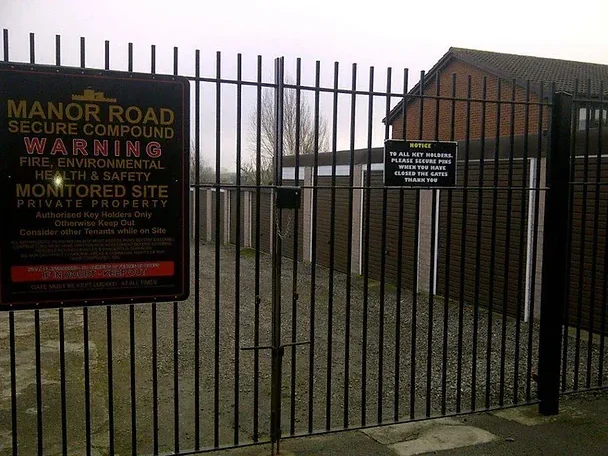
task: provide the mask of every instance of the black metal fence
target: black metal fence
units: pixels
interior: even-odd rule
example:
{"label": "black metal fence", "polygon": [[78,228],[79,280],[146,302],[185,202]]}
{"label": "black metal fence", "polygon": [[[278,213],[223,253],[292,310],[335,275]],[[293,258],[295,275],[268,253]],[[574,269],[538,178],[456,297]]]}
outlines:
{"label": "black metal fence", "polygon": [[566,302],[564,319],[567,324],[564,331],[561,373],[561,392],[605,387],[606,377],[604,372],[605,354],[606,314],[607,307],[606,294],[608,287],[608,261],[606,236],[608,232],[606,224],[608,190],[606,186],[608,182],[605,165],[606,155],[605,147],[606,135],[607,107],[604,101],[604,81],[576,81],[575,92],[572,102],[572,138],[569,165],[569,202],[567,248],[568,255],[566,289]]}
{"label": "black metal fence", "polygon": [[[25,311],[13,309],[0,315],[0,382],[0,451],[10,454],[94,454],[190,454],[197,451],[272,441],[285,437],[451,415],[537,402],[537,381],[548,382],[555,363],[543,371],[538,355],[540,321],[554,330],[545,339],[545,359],[561,360],[548,343],[562,337],[561,384],[563,392],[604,386],[606,293],[608,266],[605,177],[601,166],[605,120],[602,100],[577,96],[573,104],[585,108],[584,129],[578,132],[582,110],[573,115],[569,197],[569,272],[566,326],[557,303],[544,303],[541,318],[541,285],[548,290],[558,278],[540,275],[550,262],[542,254],[548,226],[546,172],[556,161],[546,160],[557,147],[549,142],[554,88],[548,84],[520,85],[517,81],[439,74],[428,79],[423,72],[415,91],[409,90],[407,69],[397,91],[390,67],[383,87],[378,89],[374,67],[364,76],[354,64],[345,86],[336,62],[331,85],[321,85],[321,63],[315,64],[311,85],[303,83],[302,61],[295,61],[295,81],[289,82],[283,58],[274,61],[274,80],[265,81],[262,56],[257,59],[254,79],[245,79],[242,57],[237,55],[234,77],[223,75],[221,54],[216,55],[215,76],[202,77],[200,51],[194,52],[194,74],[186,74],[193,87],[193,206],[191,298],[185,302]],[[380,158],[374,146],[390,138],[459,140],[458,186],[450,188],[386,188],[381,183]],[[276,207],[277,190],[287,180],[299,185],[300,206],[294,209]],[[203,178],[205,137],[211,132],[215,163],[212,181]],[[273,144],[272,183],[263,182],[268,171],[263,144]],[[223,244],[224,224],[236,224],[234,245]],[[253,174],[243,175],[249,147],[253,147]],[[221,190],[231,190],[235,210],[226,209]],[[62,66],[61,40],[56,36],[54,63]],[[262,253],[261,241],[266,229],[272,256]],[[10,62],[9,34],[4,30],[4,61]],[[104,69],[111,69],[110,44],[105,42]],[[156,47],[150,47],[150,73],[156,73]],[[87,67],[84,37],[80,42],[80,67]],[[173,74],[180,74],[178,48],[173,49]],[[128,44],[127,71],[133,71],[134,48]],[[34,34],[30,36],[30,64],[36,63]],[[234,177],[225,182],[224,166],[234,169]],[[243,235],[252,239],[252,248],[241,248]],[[212,244],[200,233],[212,226]],[[271,110],[265,109],[267,91],[273,94]],[[263,116],[274,113],[268,130]],[[268,206],[262,196],[270,190],[272,195]],[[547,385],[544,400],[554,400]],[[319,150],[326,134],[328,150]],[[294,94],[292,105],[285,102],[288,93]],[[288,144],[293,126],[293,148]]]}

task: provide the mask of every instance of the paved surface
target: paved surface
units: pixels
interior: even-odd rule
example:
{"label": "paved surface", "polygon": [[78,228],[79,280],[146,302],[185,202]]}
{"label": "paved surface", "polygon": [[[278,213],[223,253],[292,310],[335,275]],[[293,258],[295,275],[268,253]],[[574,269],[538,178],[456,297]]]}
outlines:
{"label": "paved surface", "polygon": [[[65,397],[62,388],[59,311],[40,311],[40,415],[37,400],[35,312],[15,311],[15,383],[12,382],[9,314],[0,312],[0,456],[12,454],[12,386],[15,393],[17,448],[20,455],[36,454],[39,439],[45,456],[62,455],[62,403],[65,398],[67,452],[71,455],[86,454],[85,352],[89,355],[91,446],[95,456],[114,453],[122,455],[135,453],[143,455],[154,453],[154,395],[156,391],[159,422],[157,436],[159,453],[173,453],[178,440],[180,452],[195,448],[197,416],[201,448],[227,445],[252,441],[257,427],[258,439],[267,441],[270,412],[270,357],[268,351],[259,352],[259,369],[255,368],[253,351],[241,352],[240,347],[253,345],[256,337],[255,258],[250,250],[239,253],[240,267],[239,320],[236,316],[235,249],[230,247],[220,249],[219,299],[216,303],[214,245],[201,245],[199,278],[193,276],[191,299],[177,304],[137,305],[132,308],[135,350],[130,350],[131,307],[118,305],[111,308],[111,338],[108,334],[108,313],[105,307],[88,308],[88,341],[83,333],[83,308],[64,310]],[[444,401],[447,414],[456,410],[460,400],[462,409],[498,404],[502,394],[505,404],[534,397],[538,329],[535,324],[516,324],[515,320],[480,309],[476,327],[474,308],[467,303],[459,313],[459,304],[436,298],[432,306],[424,295],[418,295],[415,314],[411,292],[404,291],[398,302],[395,287],[387,285],[383,302],[378,282],[370,282],[366,300],[361,276],[352,276],[350,303],[346,303],[347,275],[335,272],[331,294],[329,270],[318,267],[313,277],[310,265],[298,265],[298,306],[292,309],[292,263],[283,261],[283,341],[311,341],[315,344],[285,350],[282,418],[286,432],[306,433],[310,419],[312,430],[359,425],[363,417],[368,425],[400,416],[425,417],[427,406],[431,415],[439,415]],[[267,254],[260,257],[259,343],[265,345],[270,342],[271,312],[271,260]],[[585,383],[588,352],[592,362],[592,386],[598,379],[599,344],[580,342],[580,357],[576,357],[574,341],[569,344],[567,385],[572,386],[573,372],[578,372],[581,387]],[[199,284],[199,335],[196,339],[194,283]],[[131,360],[134,366],[134,404],[131,395]],[[216,354],[219,360],[217,378],[214,371]],[[578,371],[573,368],[572,360],[580,360]],[[603,370],[603,379],[608,385],[608,369]],[[132,410],[137,432],[132,434]],[[608,351],[604,350],[604,365],[608,365]],[[42,430],[38,432],[37,419],[41,416]],[[196,370],[197,348],[200,365]]]}
{"label": "paved surface", "polygon": [[[352,431],[319,436],[285,440],[281,446],[281,454],[301,456],[324,455],[349,455],[353,456],[382,455],[404,456],[422,454],[459,456],[504,455],[541,455],[545,456],[576,455],[598,456],[608,454],[608,391],[563,397],[560,416],[544,417],[537,414],[537,406],[526,406],[489,413],[483,413],[456,418],[449,418],[369,429],[364,431]],[[213,453],[224,456],[271,455],[269,445]]]}

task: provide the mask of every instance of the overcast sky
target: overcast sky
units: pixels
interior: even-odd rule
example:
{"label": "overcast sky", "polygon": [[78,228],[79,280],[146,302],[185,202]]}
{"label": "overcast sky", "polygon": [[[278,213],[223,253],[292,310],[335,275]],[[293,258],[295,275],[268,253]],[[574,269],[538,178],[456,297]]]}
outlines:
{"label": "overcast sky", "polygon": [[[608,19],[608,1],[516,0],[501,3],[484,0],[447,0],[423,1],[389,0],[368,2],[320,0],[299,1],[251,0],[210,1],[100,0],[0,0],[0,26],[10,30],[10,57],[13,62],[29,60],[28,33],[36,32],[36,58],[39,63],[54,63],[54,35],[62,34],[62,64],[77,65],[79,61],[78,43],[81,35],[87,39],[87,66],[103,67],[103,40],[111,40],[111,69],[126,70],[127,42],[135,43],[135,71],[150,71],[150,44],[157,44],[157,72],[172,72],[172,46],[180,47],[180,73],[193,74],[194,50],[200,48],[204,75],[212,75],[215,70],[215,51],[222,51],[222,77],[234,78],[236,53],[243,53],[244,79],[255,78],[255,61],[258,54],[264,55],[264,78],[271,81],[273,57],[285,55],[288,74],[295,74],[295,57],[303,58],[303,83],[314,83],[314,66],[316,59],[322,62],[322,86],[332,86],[333,61],[340,61],[340,86],[350,88],[351,63],[359,64],[359,88],[368,87],[369,65],[376,67],[376,88],[383,89],[386,83],[386,67],[394,68],[393,89],[402,87],[403,68],[410,68],[410,88],[416,81],[420,70],[427,70],[452,46],[608,64],[608,36],[604,30]],[[222,166],[234,169],[234,91],[227,87],[222,94]],[[213,87],[204,87],[202,148],[210,158],[215,151]],[[338,149],[348,147],[349,101],[346,96],[339,100]],[[367,104],[362,101],[357,107],[357,147],[366,146],[366,120]],[[374,106],[374,145],[381,144],[384,132],[381,120],[385,110],[385,100],[378,100]],[[244,130],[251,111],[253,92],[245,90],[244,95]],[[322,113],[331,122],[331,96],[322,98]]]}

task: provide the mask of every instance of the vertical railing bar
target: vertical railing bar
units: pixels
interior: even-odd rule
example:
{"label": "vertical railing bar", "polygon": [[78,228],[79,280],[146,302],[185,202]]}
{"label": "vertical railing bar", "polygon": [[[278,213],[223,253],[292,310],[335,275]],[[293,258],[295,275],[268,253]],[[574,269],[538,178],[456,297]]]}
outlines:
{"label": "vertical railing bar", "polygon": [[[443,307],[443,322],[442,361],[441,414],[445,416],[447,409],[447,378],[448,356],[449,315],[449,311],[450,291],[449,287],[450,281],[450,264],[451,242],[452,196],[454,195],[452,189],[448,189],[446,235],[445,260],[444,306]],[[451,80],[452,96],[450,120],[450,140],[454,142],[455,134],[455,113],[456,107],[454,99],[456,98],[456,73],[453,73]]]}
{"label": "vertical railing bar", "polygon": [[[528,149],[529,143],[528,139],[529,129],[529,106],[527,103],[524,108],[524,120],[523,167],[521,184],[520,219],[519,249],[517,287],[517,294],[516,321],[514,363],[513,396],[513,403],[519,403],[519,371],[520,361],[519,357],[520,351],[521,324],[522,314],[522,298],[526,299],[523,292],[524,283],[524,273],[527,269],[527,265],[523,265],[523,259],[525,256],[525,222],[527,206],[526,199],[529,205],[530,192],[526,190],[527,182],[529,182],[528,159]],[[530,81],[526,80],[526,103],[530,102]]]}
{"label": "vertical railing bar", "polygon": [[[398,229],[397,252],[397,277],[395,329],[395,351],[394,384],[394,408],[393,421],[399,421],[400,383],[400,359],[401,341],[402,307],[401,301],[402,297],[403,249],[403,239],[404,191],[401,187],[399,190],[399,216]],[[402,138],[406,139],[407,123],[407,104],[408,82],[409,71],[406,67],[404,70],[402,108]]]}
{"label": "vertical railing bar", "polygon": [[[159,439],[158,430],[159,426],[158,415],[158,353],[157,330],[157,305],[154,301],[152,304],[152,317],[151,319],[152,331],[151,335],[152,339],[152,385],[153,407],[153,444],[154,454],[158,454],[159,450]],[[151,74],[156,74],[156,46],[151,44]]]}
{"label": "vertical railing bar", "polygon": [[437,210],[438,190],[432,190],[431,227],[431,245],[429,289],[428,331],[427,346],[427,377],[426,386],[427,390],[426,399],[426,417],[430,417],[432,408],[432,390],[433,376],[432,372],[433,360],[433,337],[434,315],[435,274],[436,247],[435,238],[437,234],[436,220],[438,215]]}
{"label": "vertical railing bar", "polygon": [[[109,453],[114,455],[114,417],[113,404],[114,400],[113,395],[113,357],[112,334],[112,307],[108,305],[106,308],[106,320],[107,342],[107,363],[108,385],[108,418],[109,440]],[[110,44],[109,40],[106,40],[104,46],[104,67],[106,70],[110,70]]]}
{"label": "vertical railing bar", "polygon": [[369,78],[368,109],[367,140],[367,158],[365,206],[365,215],[364,263],[365,267],[364,272],[362,322],[362,341],[361,364],[361,425],[365,427],[366,423],[367,393],[366,395],[367,381],[367,329],[369,298],[369,238],[371,191],[372,134],[373,114],[373,108],[374,100],[373,96],[374,74],[374,67],[370,65]]}
{"label": "vertical railing bar", "polygon": [[35,35],[32,31],[29,35],[29,56],[30,64],[35,64]]}
{"label": "vertical railing bar", "polygon": [[460,259],[459,302],[458,333],[457,377],[456,386],[456,409],[457,413],[461,411],[462,389],[462,379],[463,361],[462,357],[463,353],[464,310],[465,300],[464,288],[465,278],[466,253],[468,202],[469,173],[470,135],[471,87],[471,76],[468,74],[467,83],[467,95],[465,125],[465,157],[463,187],[463,210],[462,217]]}
{"label": "vertical railing bar", "polygon": [[[195,154],[195,171],[194,178],[196,185],[194,196],[194,207],[195,211],[194,218],[195,223],[194,234],[195,245],[194,272],[195,282],[194,287],[194,336],[195,340],[194,355],[194,423],[195,451],[200,450],[200,283],[200,230],[200,196],[201,170],[200,149],[201,135],[200,110],[201,106],[200,81],[200,50],[196,48],[195,53],[195,146],[194,150]],[[237,174],[240,169],[237,165]]]}
{"label": "vertical railing bar", "polygon": [[510,127],[509,144],[509,163],[508,167],[507,212],[505,252],[503,293],[502,312],[501,347],[500,378],[499,406],[504,406],[506,366],[507,321],[507,307],[510,265],[511,233],[511,221],[513,172],[514,148],[515,124],[515,103],[516,81],[511,79]]}
{"label": "vertical railing bar", "polygon": [[[535,304],[536,294],[536,284],[538,241],[539,215],[540,201],[540,189],[542,148],[543,140],[543,105],[541,104],[538,109],[539,113],[538,118],[537,143],[536,164],[534,182],[534,207],[532,264],[530,290],[528,320],[528,346],[527,363],[528,369],[526,383],[526,401],[530,402],[532,398],[531,392],[533,352]],[[541,81],[539,91],[539,98],[541,102],[544,98],[544,85]]]}
{"label": "vertical railing bar", "polygon": [[[130,351],[130,397],[131,419],[131,452],[133,456],[137,456],[137,415],[136,392],[135,359],[135,311],[134,306],[132,303],[129,307],[129,329]],[[128,71],[133,72],[133,43],[128,43]]]}
{"label": "vertical railing bar", "polygon": [[240,349],[240,295],[241,291],[240,282],[241,266],[240,259],[241,237],[241,173],[242,151],[242,56],[239,52],[237,55],[237,90],[236,137],[236,237],[235,260],[235,324],[234,361],[235,367],[234,390],[234,445],[238,445],[239,441],[239,401]]}
{"label": "vertical railing bar", "polygon": [[[436,227],[438,190],[432,189],[431,228],[430,264],[429,273],[429,290],[427,346],[427,367],[426,394],[426,417],[431,417],[432,399],[431,394],[432,386],[433,346],[435,290],[435,279],[436,241],[437,232]],[[440,106],[440,102],[439,98],[441,89],[439,73],[436,73],[435,82],[436,89],[435,112],[435,125],[434,140],[439,142],[439,127],[440,117],[439,112]]]}
{"label": "vertical railing bar", "polygon": [[502,81],[499,77],[497,81],[497,96],[495,126],[496,124],[495,139],[494,164],[492,202],[491,243],[489,274],[488,309],[487,342],[486,377],[486,387],[485,408],[489,408],[491,400],[491,391],[493,384],[491,375],[492,359],[493,323],[495,280],[495,267],[496,245],[497,229],[496,231],[498,194],[497,190],[499,173],[500,134],[502,87]]}
{"label": "vertical railing bar", "polygon": [[[350,341],[351,319],[352,279],[352,255],[349,251],[347,258],[346,291],[345,316],[345,356],[344,373],[344,420],[343,424],[344,428],[349,428],[349,402],[350,380]],[[355,158],[354,152],[355,148],[356,104],[357,64],[353,62],[352,69],[352,86],[350,120],[350,135],[349,182],[348,219],[347,227],[353,227],[354,186]],[[347,245],[352,247],[353,239],[353,230],[349,228],[347,236]]]}
{"label": "vertical railing bar", "polygon": [[[387,206],[388,192],[386,186],[383,189],[382,216],[381,249],[380,298],[379,307],[378,362],[377,419],[378,423],[382,423],[383,407],[383,392],[384,348],[385,316],[385,274],[386,270],[387,240],[386,228]],[[388,119],[390,114],[390,95],[392,72],[392,68],[388,67],[387,69],[385,118]],[[384,140],[388,139],[390,124],[387,119],[385,124]]]}
{"label": "vertical railing bar", "polygon": [[[14,312],[12,309],[9,313],[9,333],[10,367],[11,389],[11,438],[12,452],[13,456],[18,456],[18,432],[17,409],[17,399],[16,376],[16,362],[15,331],[15,317]],[[8,61],[7,54],[5,54],[5,61]]]}
{"label": "vertical railing bar", "polygon": [[[581,231],[579,249],[579,256],[578,260],[579,266],[577,304],[575,354],[574,365],[574,390],[578,389],[579,385],[580,361],[582,326],[583,293],[585,273],[585,246],[587,226],[587,210],[588,188],[585,184],[582,189],[582,204]],[[588,181],[589,163],[590,118],[591,112],[589,104],[586,104],[585,109],[586,113],[585,128],[584,151],[583,178],[584,183]],[[591,97],[591,90],[590,81],[588,81],[587,88],[587,98]],[[580,111],[579,105],[575,104],[575,111]],[[572,181],[576,181],[576,175],[571,176]],[[593,328],[589,327],[589,333],[593,334]],[[572,160],[576,160],[576,150]]]}
{"label": "vertical railing bar", "polygon": [[[295,435],[296,388],[297,347],[295,345],[297,337],[298,289],[298,263],[299,259],[298,244],[300,234],[299,227],[300,208],[296,207],[294,211],[294,229],[292,291],[292,321],[291,344],[292,342],[291,352],[290,417],[290,434]],[[301,113],[301,59],[297,57],[296,64],[296,83],[295,106],[295,184],[298,187],[300,183],[300,153],[301,127],[300,123]],[[301,193],[302,200],[304,199]]]}
{"label": "vertical railing bar", "polygon": [[55,37],[55,65],[59,67],[61,66],[61,36],[57,34]]}
{"label": "vertical railing bar", "polygon": [[133,72],[133,44],[134,43],[130,42],[128,44],[128,72]]}
{"label": "vertical railing bar", "polygon": [[[487,104],[486,100],[487,92],[487,78],[485,75],[482,81],[481,123],[481,127],[480,142],[481,142],[478,183],[479,189],[478,193],[476,237],[475,279],[473,331],[473,341],[471,377],[471,410],[476,410],[477,392],[477,366],[478,344],[479,311],[480,301],[481,248],[482,226],[483,200],[483,190],[482,190],[484,178],[485,152],[486,116],[486,108]],[[491,356],[487,352],[485,356]]]}
{"label": "vertical railing bar", "polygon": [[222,230],[221,216],[221,135],[221,51],[216,52],[216,108],[215,129],[216,139],[215,199],[215,310],[215,324],[214,379],[214,447],[219,447],[219,429],[220,399],[219,389],[220,385],[220,297],[221,290],[220,273],[220,263],[221,259],[220,254],[221,228]]}
{"label": "vertical railing bar", "polygon": [[81,37],[80,40],[80,66],[81,68],[85,68],[86,66],[85,53],[85,37]]}
{"label": "vertical railing bar", "polygon": [[3,58],[4,62],[9,62],[9,33],[8,29],[3,29]]}
{"label": "vertical railing bar", "polygon": [[[173,377],[174,391],[174,449],[175,453],[179,453],[180,449],[180,437],[179,402],[179,353],[178,349],[179,345],[179,307],[177,302],[173,302],[173,346],[174,350],[173,357],[174,379]],[[173,47],[173,74],[178,76],[178,47]]]}
{"label": "vertical railing bar", "polygon": [[271,405],[271,426],[270,433],[272,446],[271,447],[272,453],[276,442],[277,453],[280,453],[281,423],[282,367],[283,351],[281,347],[282,341],[281,321],[282,257],[282,240],[279,231],[282,224],[282,209],[276,203],[276,189],[282,185],[282,171],[284,138],[283,131],[284,101],[285,97],[284,88],[284,58],[275,58],[275,74],[274,78],[275,88],[274,121],[274,131],[273,182],[275,186],[271,199],[274,208],[273,213],[272,256],[272,331],[271,342],[272,348]]}
{"label": "vertical railing bar", "polygon": [[91,456],[93,443],[92,441],[91,428],[91,379],[89,353],[89,311],[88,307],[82,307],[82,337],[84,344],[84,394],[85,416],[85,432],[86,454],[87,456]]}
{"label": "vertical railing bar", "polygon": [[[37,436],[38,454],[43,455],[43,441],[42,390],[41,367],[40,333],[40,319],[39,310],[35,309],[35,364],[36,386],[36,402]],[[31,64],[35,64],[35,34],[30,32],[29,37],[30,61]]]}
{"label": "vertical railing bar", "polygon": [[[585,273],[584,267],[585,249],[586,222],[587,208],[587,186],[583,186],[582,190],[582,203],[581,230],[579,248],[578,269],[579,267],[576,318],[576,331],[575,344],[574,367],[574,380],[573,387],[576,391],[579,386],[580,358],[582,323],[583,291],[583,285]],[[589,120],[590,110],[588,104],[585,108],[586,113],[585,128],[585,149],[583,163],[583,181],[587,182],[589,162]],[[579,113],[581,109],[578,104],[574,103],[575,112]],[[573,139],[573,143],[577,135],[578,124],[577,120]],[[571,160],[576,161],[577,155],[574,147],[574,153]],[[572,181],[576,181],[576,175],[572,173],[571,177]],[[578,190],[571,186],[571,192],[573,193]],[[574,218],[574,209],[571,210]],[[588,87],[588,92],[590,91],[590,87]]]}
{"label": "vertical railing bar", "polygon": [[[606,313],[608,305],[606,300],[608,287],[608,230],[607,228],[604,240],[605,245],[603,269],[603,282],[601,304],[600,342],[599,351],[598,378],[598,386],[603,386],[604,360],[605,343],[606,323]],[[599,107],[600,111],[600,118],[598,128],[598,160],[601,164],[601,153],[603,145],[602,140],[603,136],[603,122],[604,118],[603,114],[604,110],[604,81],[600,81],[600,94],[599,99],[600,103]]]}
{"label": "vertical railing bar", "polygon": [[108,377],[108,415],[109,420],[108,424],[109,428],[109,446],[110,454],[114,454],[114,421],[113,398],[113,368],[112,325],[112,307],[108,305],[106,310],[107,330],[107,359],[108,367],[107,371]]}
{"label": "vertical railing bar", "polygon": [[326,420],[325,427],[328,432],[331,428],[331,394],[333,337],[334,279],[335,255],[335,219],[336,197],[336,160],[337,146],[338,124],[338,91],[339,69],[339,63],[335,61],[334,68],[333,101],[332,135],[331,196],[330,209],[331,207],[330,226],[329,279],[328,290],[327,333],[327,357],[326,380]]}
{"label": "vertical railing bar", "polygon": [[[80,53],[80,68],[85,68],[86,66],[85,51],[85,37],[80,37],[80,45],[79,49]],[[57,66],[61,65],[60,58],[59,45],[60,47],[60,35],[56,35],[57,51]]]}
{"label": "vertical railing bar", "polygon": [[[598,248],[597,244],[599,234],[598,230],[600,209],[599,205],[601,174],[601,135],[598,135],[598,143],[596,163],[594,214],[593,236],[592,267],[590,289],[591,287],[590,295],[589,324],[587,354],[587,370],[586,387],[591,388],[592,366],[593,340],[595,329],[595,315],[596,283]],[[598,121],[601,125],[603,115],[601,103],[598,109]],[[588,99],[591,98],[590,92],[591,84],[590,78],[588,81]],[[587,119],[586,134],[589,135],[589,119]],[[587,136],[586,147],[589,150],[589,139]],[[596,109],[594,108],[590,115],[593,115]],[[600,98],[603,93],[600,90]],[[602,128],[598,126],[598,132]]]}
{"label": "vertical railing bar", "polygon": [[[15,336],[15,319],[14,312],[12,309],[9,313],[9,338],[11,389],[11,418],[12,422],[11,431],[11,440],[13,456],[17,456],[18,452],[18,447],[17,408],[16,375],[16,359]],[[9,62],[9,40],[8,29],[3,29],[3,58],[4,62]]]}
{"label": "vertical railing bar", "polygon": [[[12,452],[13,456],[17,456],[18,452],[18,430],[17,425],[16,378],[16,359],[15,336],[15,323],[14,312],[12,309],[9,313],[9,338],[11,389],[11,425],[11,438]],[[9,38],[8,29],[4,28],[3,31],[3,58],[4,62],[9,62]]]}
{"label": "vertical railing bar", "polygon": [[[569,352],[568,348],[569,344],[569,339],[568,330],[570,325],[571,291],[572,278],[571,278],[573,242],[574,214],[573,210],[574,206],[574,195],[575,189],[570,186],[569,199],[569,206],[567,252],[566,292],[566,300],[564,314],[564,320],[565,330],[563,336],[562,367],[562,390],[564,393],[567,389],[568,359]],[[570,177],[574,179],[576,167],[575,155],[576,156],[577,131],[579,119],[579,114],[578,110],[574,109],[572,123],[571,136]],[[576,78],[575,83],[574,95],[578,97],[579,89],[579,80]],[[552,94],[555,94],[555,83],[553,83]]]}
{"label": "vertical railing bar", "polygon": [[[261,113],[262,107],[262,56],[258,54],[257,61],[257,90],[256,113],[256,209],[255,266],[255,298],[254,321],[254,345],[259,346],[260,324],[260,306],[261,302],[260,289],[260,245],[261,225],[260,221],[261,203],[261,193],[260,189],[261,181],[261,127],[262,117]],[[254,412],[253,421],[253,442],[259,441],[259,350],[254,350],[254,389],[253,408]]]}
{"label": "vertical railing bar", "polygon": [[[411,351],[410,355],[411,359],[410,366],[410,419],[414,419],[415,415],[416,391],[416,370],[417,318],[418,296],[418,268],[419,258],[420,202],[420,190],[416,188],[415,211],[415,216],[414,225],[415,229],[414,236],[414,252],[412,256],[412,260],[413,282],[412,289],[411,346],[410,344]],[[425,71],[420,72],[419,92],[418,139],[422,140],[423,136],[423,128],[424,124],[423,119]]]}
{"label": "vertical railing bar", "polygon": [[130,390],[131,422],[131,441],[132,455],[137,456],[137,428],[136,405],[136,389],[135,366],[135,322],[134,305],[130,305],[129,308],[130,322],[129,326],[130,340],[130,374],[131,386]]}
{"label": "vertical railing bar", "polygon": [[[18,456],[18,439],[17,408],[16,375],[16,358],[15,335],[15,321],[14,312],[12,309],[9,313],[9,340],[11,391],[11,443],[13,456]],[[3,28],[3,60],[7,63],[9,61],[8,40],[8,30]]]}
{"label": "vertical railing bar", "polygon": [[[64,314],[64,308],[58,309],[59,325],[59,334],[60,370],[60,385],[61,407],[61,418],[62,450],[62,455],[67,456],[68,452],[67,429],[67,414],[66,391],[65,360],[65,337]],[[60,35],[56,35],[55,45],[56,57],[56,66],[61,67],[61,39]]]}
{"label": "vertical railing bar", "polygon": [[318,168],[319,140],[319,119],[320,111],[319,107],[320,87],[320,61],[316,61],[315,68],[314,114],[314,164],[312,198],[312,219],[311,242],[311,279],[310,298],[309,355],[309,379],[308,386],[309,390],[308,399],[308,432],[312,434],[313,428],[314,406],[314,364],[315,342],[315,321],[316,277],[316,262],[317,254],[316,250],[317,244],[316,234],[317,228]]}

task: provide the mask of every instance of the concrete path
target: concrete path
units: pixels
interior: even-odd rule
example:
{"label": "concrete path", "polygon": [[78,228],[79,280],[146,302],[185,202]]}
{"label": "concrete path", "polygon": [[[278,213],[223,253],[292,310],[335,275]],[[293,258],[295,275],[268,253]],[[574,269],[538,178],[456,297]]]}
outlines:
{"label": "concrete path", "polygon": [[[504,410],[492,413],[482,413],[456,418],[449,418],[381,427],[360,431],[341,432],[327,435],[284,440],[281,446],[281,455],[310,456],[314,455],[359,456],[383,455],[406,456],[431,454],[440,456],[523,455],[561,456],[570,455],[602,456],[608,454],[608,391],[569,396],[562,399],[560,416],[544,417],[537,414],[537,406],[528,406]],[[270,445],[215,452],[221,456],[270,455]]]}

